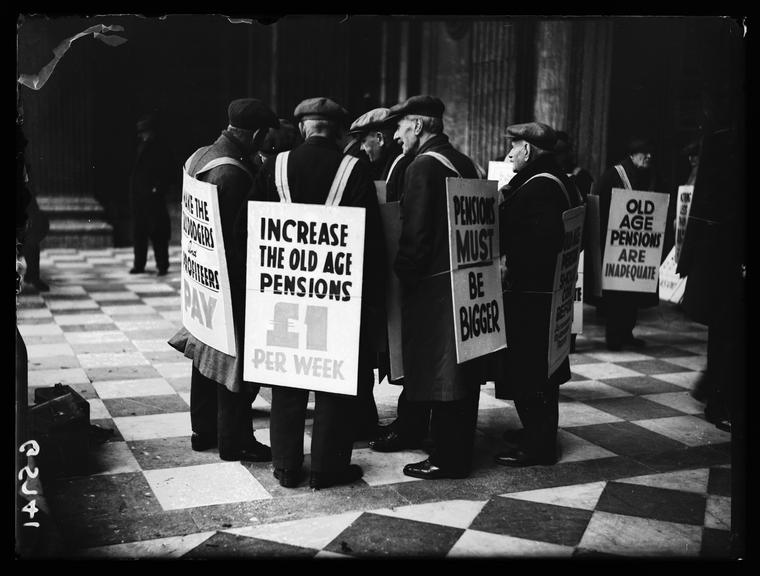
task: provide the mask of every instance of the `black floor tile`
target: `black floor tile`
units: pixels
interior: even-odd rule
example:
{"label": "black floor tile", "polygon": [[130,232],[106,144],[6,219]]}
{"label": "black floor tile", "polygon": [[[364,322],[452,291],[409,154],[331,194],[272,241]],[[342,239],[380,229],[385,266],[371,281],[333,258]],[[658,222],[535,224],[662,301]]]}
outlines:
{"label": "black floor tile", "polygon": [[365,512],[323,549],[333,552],[362,557],[402,557],[407,556],[444,557],[463,533],[463,529],[416,521],[390,517]]}
{"label": "black floor tile", "polygon": [[[645,349],[644,353],[649,356],[660,359],[665,359],[675,357],[697,356],[699,354],[669,345],[656,345],[654,346],[650,346]],[[688,345],[693,345],[694,341],[690,341]]]}
{"label": "black floor tile", "polygon": [[481,512],[472,522],[470,529],[568,546],[576,546],[580,541],[592,515],[592,511],[501,497],[495,497],[484,506]]}
{"label": "black floor tile", "polygon": [[701,558],[728,559],[732,557],[731,550],[731,543],[730,532],[726,530],[719,530],[708,528],[703,528],[702,543],[700,554]]}
{"label": "black floor tile", "polygon": [[646,375],[673,373],[682,372],[689,369],[668,362],[664,360],[639,360],[641,361],[621,362],[616,362],[617,365],[627,368]]}
{"label": "black floor tile", "polygon": [[699,494],[661,488],[622,483],[612,481],[607,484],[598,501],[596,510],[616,514],[639,517],[677,523],[699,525],[703,524],[706,504],[705,497]]}
{"label": "black floor tile", "polygon": [[285,557],[292,558],[311,558],[319,551],[312,549],[304,548],[265,540],[226,533],[218,532],[197,547],[183,555],[182,559],[225,558],[237,558],[258,557],[281,558]]}
{"label": "black floor tile", "polygon": [[622,397],[620,398],[609,398],[594,400],[588,400],[584,402],[586,404],[626,420],[640,420],[680,416],[685,413],[640,397]]}
{"label": "black floor tile", "polygon": [[684,388],[671,383],[656,379],[649,376],[636,376],[634,377],[610,378],[611,379],[601,378],[599,381],[635,395],[640,395],[675,392],[683,392]]}
{"label": "black floor tile", "polygon": [[710,471],[707,490],[709,494],[720,496],[725,496],[730,497],[732,489],[731,484],[731,470],[727,468],[712,468]]}
{"label": "black floor tile", "polygon": [[127,444],[141,468],[147,470],[217,463],[222,462],[219,458],[217,449],[213,448],[202,452],[197,452],[192,450],[189,436],[185,436],[127,442]]}
{"label": "black floor tile", "polygon": [[165,395],[147,396],[128,398],[120,398],[104,399],[103,404],[105,405],[112,417],[137,416],[181,412],[185,412],[189,411],[189,407],[179,395],[175,394]]}
{"label": "black floor tile", "polygon": [[[99,323],[97,324],[83,324],[61,325],[60,327],[62,331],[66,333],[71,332],[95,332],[106,331],[110,332],[119,331],[118,327],[112,323]],[[98,310],[96,313],[100,313]]]}
{"label": "black floor tile", "polygon": [[683,469],[714,466],[731,463],[730,449],[730,443],[714,445],[685,448],[638,454],[635,458],[638,462],[650,468],[655,472],[666,472]]}
{"label": "black floor tile", "polygon": [[94,425],[111,430],[112,434],[105,436],[106,442],[123,441],[124,439],[119,430],[112,419],[91,419],[89,424]]}
{"label": "black floor tile", "polygon": [[655,454],[661,452],[685,449],[686,445],[629,422],[618,422],[568,428],[569,432],[617,454],[623,456],[634,456]]}
{"label": "black floor tile", "polygon": [[91,382],[95,382],[113,380],[126,380],[156,378],[161,378],[161,374],[151,365],[140,365],[136,366],[100,367],[85,369],[85,373]]}

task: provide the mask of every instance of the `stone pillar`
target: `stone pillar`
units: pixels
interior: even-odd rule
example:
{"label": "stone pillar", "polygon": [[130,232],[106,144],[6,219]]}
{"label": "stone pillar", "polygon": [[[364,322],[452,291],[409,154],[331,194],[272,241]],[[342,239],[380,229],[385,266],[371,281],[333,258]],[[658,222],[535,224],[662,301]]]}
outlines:
{"label": "stone pillar", "polygon": [[534,109],[534,115],[535,121],[542,122],[549,125],[558,130],[566,130],[568,121],[568,108],[570,92],[570,85],[572,25],[571,21],[546,21],[537,23],[536,44],[536,87]]}

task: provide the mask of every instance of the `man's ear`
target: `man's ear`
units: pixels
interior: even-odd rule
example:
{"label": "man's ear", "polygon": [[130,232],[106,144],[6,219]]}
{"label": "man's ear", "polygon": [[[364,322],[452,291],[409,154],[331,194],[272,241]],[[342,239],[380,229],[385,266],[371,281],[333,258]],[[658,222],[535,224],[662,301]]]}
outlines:
{"label": "man's ear", "polygon": [[526,162],[530,159],[532,151],[532,147],[527,141],[525,144],[525,158]]}
{"label": "man's ear", "polygon": [[384,146],[385,142],[385,138],[383,133],[379,131],[375,134],[377,140],[380,147]]}
{"label": "man's ear", "polygon": [[414,122],[415,122],[414,134],[416,135],[420,135],[422,131],[422,119],[420,118],[416,118]]}

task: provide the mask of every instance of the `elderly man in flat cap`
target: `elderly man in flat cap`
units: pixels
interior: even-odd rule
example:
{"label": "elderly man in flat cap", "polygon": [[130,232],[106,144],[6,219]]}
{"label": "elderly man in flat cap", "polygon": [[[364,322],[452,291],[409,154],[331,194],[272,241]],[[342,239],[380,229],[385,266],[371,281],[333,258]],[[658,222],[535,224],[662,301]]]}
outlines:
{"label": "elderly man in flat cap", "polygon": [[386,181],[386,202],[398,201],[403,190],[403,176],[407,165],[412,160],[412,156],[403,155],[401,148],[393,137],[395,132],[396,126],[395,122],[389,120],[389,108],[376,108],[364,114],[355,120],[350,127],[349,134],[359,139],[361,148],[368,157],[373,169],[373,179]]}
{"label": "elderly man in flat cap", "polygon": [[245,252],[235,249],[234,228],[237,215],[251,188],[256,171],[253,161],[269,128],[280,126],[277,117],[271,109],[259,100],[247,98],[232,101],[228,107],[229,126],[212,145],[200,148],[186,161],[185,168],[189,175],[201,181],[216,185],[217,190],[223,241],[225,247],[237,348],[235,357],[229,356],[198,340],[183,327],[168,343],[193,360],[190,399],[192,435],[191,444],[193,450],[202,451],[218,446],[220,459],[229,461],[242,460],[260,462],[272,460],[269,447],[257,441],[253,434],[251,405],[259,390],[258,386],[243,381],[242,371],[243,353],[242,341],[245,298]]}
{"label": "elderly man in flat cap", "polygon": [[[361,149],[368,157],[371,165],[374,180],[383,180],[386,184],[386,202],[399,202],[403,189],[403,179],[406,167],[413,160],[413,155],[404,155],[394,137],[396,124],[393,119],[389,120],[389,109],[381,107],[371,110],[356,119],[350,127],[349,134],[360,142]],[[405,401],[403,390],[398,400],[398,418],[389,425],[377,428],[369,446],[376,451],[390,452],[418,446],[425,435],[427,427],[416,423],[426,423],[429,419],[429,410],[425,410],[419,417],[414,415],[415,408]],[[379,378],[390,377],[388,352],[379,354]],[[403,378],[393,384],[403,386]],[[406,423],[411,427],[408,431]]]}
{"label": "elderly man in flat cap", "polygon": [[[371,392],[374,381],[371,319],[375,313],[372,308],[382,307],[384,300],[382,268],[375,263],[384,261],[382,232],[375,188],[366,162],[345,160],[338,143],[342,127],[346,120],[346,111],[330,98],[318,97],[302,101],[294,110],[294,118],[304,139],[303,143],[289,152],[266,160],[248,200],[313,204],[324,204],[333,199],[329,192],[339,170],[345,168],[341,181],[346,182],[338,205],[365,208],[365,235],[358,379],[358,397]],[[359,398],[347,395],[316,391],[311,446],[310,487],[316,489],[355,482],[363,476],[360,466],[350,463],[359,410]],[[283,487],[294,488],[301,482],[304,454],[303,447],[309,390],[279,386],[272,386],[271,421],[270,433],[275,477]],[[247,227],[247,213],[242,210],[238,222],[238,242],[243,241]]]}
{"label": "elderly man in flat cap", "polygon": [[516,174],[502,190],[504,201],[500,206],[499,225],[501,250],[504,264],[503,277],[507,348],[503,356],[502,374],[496,380],[496,397],[504,399],[513,399],[523,428],[505,433],[508,449],[496,456],[497,464],[515,467],[555,463],[558,457],[557,442],[559,385],[570,380],[569,359],[565,360],[554,373],[548,376],[549,329],[553,283],[557,256],[563,247],[564,233],[562,212],[582,204],[580,194],[559,165],[553,152],[557,138],[555,131],[544,123],[533,122],[508,126],[506,135],[513,140],[507,158]]}
{"label": "elderly man in flat cap", "polygon": [[[649,140],[636,137],[629,141],[626,157],[622,161],[606,170],[594,188],[594,193],[599,195],[601,232],[600,237],[603,243],[607,236],[612,189],[616,187],[631,190],[654,191],[654,175],[651,169],[653,154],[653,146]],[[638,309],[659,305],[658,292],[648,293],[604,290],[602,302],[605,316],[607,349],[617,351],[627,348],[640,349],[646,345],[645,340],[633,337],[633,329],[637,322]]]}
{"label": "elderly man in flat cap", "polygon": [[394,270],[402,284],[402,338],[404,373],[404,393],[410,403],[421,403],[431,409],[432,448],[429,459],[406,465],[403,470],[404,475],[426,479],[465,477],[470,474],[480,386],[483,381],[483,367],[479,359],[457,365],[449,260],[446,177],[479,178],[475,162],[452,147],[443,131],[444,102],[432,96],[414,96],[390,109],[390,115],[398,122],[394,137],[401,145],[404,154],[413,158],[405,172],[401,206],[402,228]]}

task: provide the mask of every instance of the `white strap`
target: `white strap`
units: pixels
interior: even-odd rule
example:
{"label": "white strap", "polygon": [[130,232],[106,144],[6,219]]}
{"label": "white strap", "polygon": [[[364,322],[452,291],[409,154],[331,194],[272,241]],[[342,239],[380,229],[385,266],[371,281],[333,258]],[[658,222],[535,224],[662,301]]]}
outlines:
{"label": "white strap", "polygon": [[357,157],[348,156],[344,156],[335,176],[325,203],[326,206],[336,206],[340,204],[348,180],[354,167],[358,161]]}
{"label": "white strap", "polygon": [[614,166],[620,177],[623,183],[625,188],[629,190],[633,190],[631,183],[623,166],[618,164]]}
{"label": "white strap", "polygon": [[244,171],[253,179],[253,175],[247,167],[239,161],[233,158],[229,157],[221,157],[213,160],[209,162],[202,168],[196,172],[195,177],[202,173],[209,171],[219,166],[226,165],[233,165],[238,167]]}
{"label": "white strap", "polygon": [[287,175],[287,168],[289,153],[289,151],[277,154],[275,166],[275,182],[280,199],[281,202],[291,203],[291,198]]}
{"label": "white strap", "polygon": [[184,166],[184,170],[189,174],[189,168],[193,163],[195,159],[196,156],[200,153],[202,149],[197,149],[186,161]]}
{"label": "white strap", "polygon": [[460,173],[449,160],[449,159],[437,152],[433,151],[426,151],[421,155],[427,155],[432,157],[436,159],[440,162],[447,168],[452,171],[456,173],[458,177],[462,177]]}
{"label": "white strap", "polygon": [[572,204],[568,193],[566,188],[560,179],[552,174],[548,173],[541,173],[533,176],[527,180],[523,185],[537,177],[546,177],[551,179],[557,183],[560,187],[567,201],[569,207],[572,208]]}
{"label": "white strap", "polygon": [[390,178],[394,168],[404,155],[403,153],[397,156],[394,160],[389,170],[388,174],[386,178],[386,183],[390,182]]}

